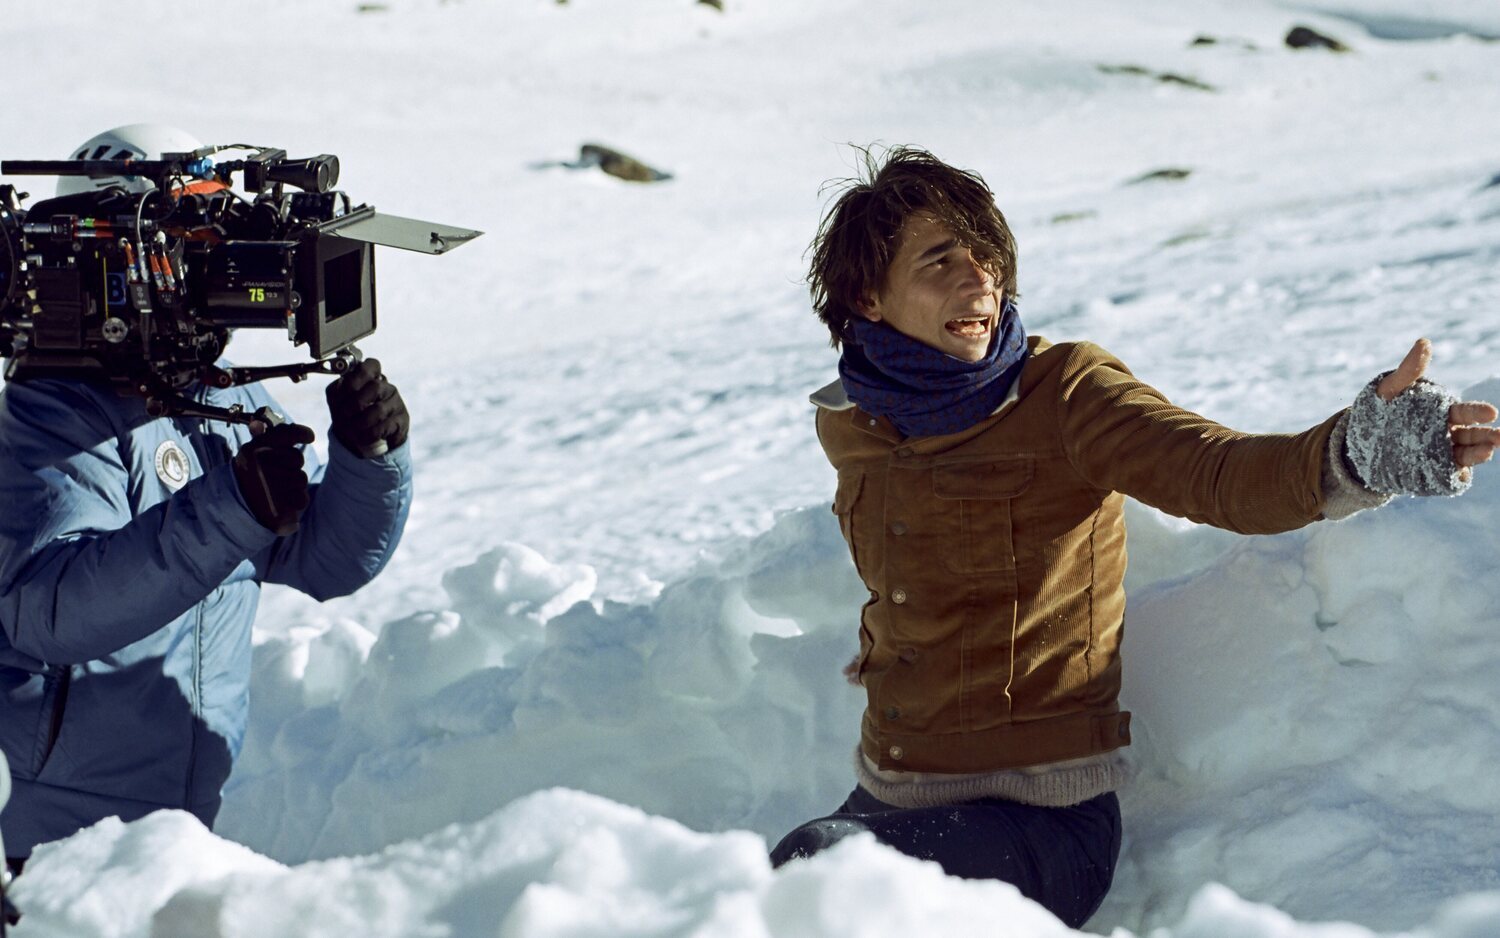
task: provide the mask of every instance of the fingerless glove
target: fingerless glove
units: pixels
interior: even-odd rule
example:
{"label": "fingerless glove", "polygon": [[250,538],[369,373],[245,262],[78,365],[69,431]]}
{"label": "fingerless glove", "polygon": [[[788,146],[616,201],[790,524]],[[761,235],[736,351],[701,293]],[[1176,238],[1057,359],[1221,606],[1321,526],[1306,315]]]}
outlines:
{"label": "fingerless glove", "polygon": [[1459,495],[1470,487],[1470,482],[1462,479],[1454,454],[1448,416],[1450,408],[1459,401],[1442,386],[1423,378],[1388,402],[1380,398],[1376,390],[1384,374],[1369,383],[1358,395],[1349,413],[1344,455],[1352,472],[1365,487],[1381,494],[1428,495]]}

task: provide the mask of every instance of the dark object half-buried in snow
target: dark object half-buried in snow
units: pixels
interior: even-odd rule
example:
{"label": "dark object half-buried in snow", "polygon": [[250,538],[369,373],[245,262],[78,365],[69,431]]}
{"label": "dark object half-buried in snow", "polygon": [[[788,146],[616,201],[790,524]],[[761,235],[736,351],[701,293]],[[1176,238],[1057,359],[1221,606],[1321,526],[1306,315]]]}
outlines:
{"label": "dark object half-buried in snow", "polygon": [[572,161],[542,161],[529,164],[531,168],[536,170],[558,167],[578,170],[597,167],[606,173],[627,181],[636,182],[656,182],[671,179],[673,175],[654,168],[613,148],[595,143],[586,143],[581,146],[578,158]]}
{"label": "dark object half-buried in snow", "polygon": [[1305,26],[1299,25],[1292,28],[1285,38],[1286,45],[1294,49],[1313,48],[1323,48],[1340,53],[1350,51],[1348,46],[1338,40]]}
{"label": "dark object half-buried in snow", "polygon": [[672,178],[671,174],[656,169],[615,149],[597,143],[586,143],[581,146],[578,160],[574,163],[564,164],[572,168],[584,168],[596,166],[608,174],[627,181],[638,182],[650,182],[663,181]]}

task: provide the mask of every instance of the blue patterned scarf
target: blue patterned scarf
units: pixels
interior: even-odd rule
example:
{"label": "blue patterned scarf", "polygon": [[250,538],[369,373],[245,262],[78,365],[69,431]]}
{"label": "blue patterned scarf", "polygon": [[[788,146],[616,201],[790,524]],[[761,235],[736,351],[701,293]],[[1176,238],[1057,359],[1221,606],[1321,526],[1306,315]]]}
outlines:
{"label": "blue patterned scarf", "polygon": [[989,417],[1004,400],[1029,355],[1024,329],[1014,304],[1006,300],[987,355],[977,362],[966,362],[909,337],[882,322],[854,319],[855,343],[845,342],[838,369],[847,398],[870,414],[887,417],[906,436],[932,436],[959,432]]}

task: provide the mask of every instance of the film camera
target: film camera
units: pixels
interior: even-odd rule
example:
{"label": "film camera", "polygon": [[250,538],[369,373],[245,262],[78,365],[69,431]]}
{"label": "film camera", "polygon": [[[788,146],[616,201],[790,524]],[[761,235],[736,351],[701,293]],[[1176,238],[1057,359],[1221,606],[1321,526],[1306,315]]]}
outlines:
{"label": "film camera", "polygon": [[[335,190],[340,168],[335,155],[290,160],[282,149],[227,144],[162,155],[160,159],[93,159],[0,162],[0,174],[114,177],[152,183],[85,191],[36,202],[28,211],[14,185],[0,185],[0,355],[9,359],[4,376],[13,381],[52,377],[104,380],[146,397],[150,413],[198,416],[241,423],[273,417],[215,408],[192,400],[181,392],[194,381],[224,387],[280,376],[299,380],[313,373],[341,374],[360,358],[354,342],[376,330],[375,244],[439,255],[479,236],[482,232],[378,213]],[[281,328],[295,345],[306,345],[312,360],[281,366],[224,369],[215,365],[233,328]],[[212,158],[227,151],[245,155],[218,163]],[[249,198],[230,187],[237,173]]]}

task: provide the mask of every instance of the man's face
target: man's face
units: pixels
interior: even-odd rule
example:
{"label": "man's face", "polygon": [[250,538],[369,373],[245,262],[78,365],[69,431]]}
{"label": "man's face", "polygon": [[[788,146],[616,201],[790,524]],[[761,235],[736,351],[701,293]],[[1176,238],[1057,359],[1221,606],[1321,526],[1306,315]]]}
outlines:
{"label": "man's face", "polygon": [[906,219],[898,235],[898,247],[886,273],[885,286],[861,299],[858,309],[870,321],[883,321],[907,336],[964,361],[978,361],[986,355],[998,321],[1001,297],[995,278],[976,261],[967,247],[963,246],[950,228],[928,213],[916,212]]}

